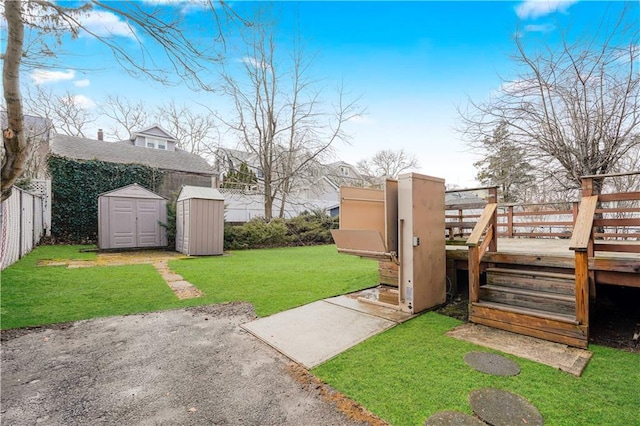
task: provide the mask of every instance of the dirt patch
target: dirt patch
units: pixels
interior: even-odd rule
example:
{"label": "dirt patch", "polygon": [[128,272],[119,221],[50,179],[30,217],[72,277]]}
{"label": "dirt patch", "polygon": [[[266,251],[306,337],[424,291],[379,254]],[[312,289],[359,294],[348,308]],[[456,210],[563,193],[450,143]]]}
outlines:
{"label": "dirt patch", "polygon": [[341,393],[336,391],[313,375],[300,365],[291,363],[287,368],[292,377],[304,385],[307,389],[316,391],[322,396],[324,400],[334,405],[348,417],[353,420],[374,426],[388,426],[389,424],[372,413],[364,407]]}
{"label": "dirt patch", "polygon": [[37,266],[62,266],[66,265],[69,268],[79,268],[99,266],[117,266],[137,264],[152,264],[159,261],[165,261],[177,259],[188,258],[189,257],[181,253],[169,251],[149,250],[139,250],[135,251],[97,253],[97,260],[84,260],[44,259],[38,261]]}
{"label": "dirt patch", "polygon": [[253,307],[245,303],[230,303],[143,314],[95,319],[61,325],[24,329],[3,334],[7,339],[2,343],[1,410],[3,423],[15,425],[39,424],[62,424],[69,425],[100,424],[197,425],[201,424],[286,425],[363,425],[369,422],[347,416],[341,405],[324,395],[332,395],[326,386],[306,383],[292,377],[290,363],[285,357],[242,330],[239,326],[255,317]]}

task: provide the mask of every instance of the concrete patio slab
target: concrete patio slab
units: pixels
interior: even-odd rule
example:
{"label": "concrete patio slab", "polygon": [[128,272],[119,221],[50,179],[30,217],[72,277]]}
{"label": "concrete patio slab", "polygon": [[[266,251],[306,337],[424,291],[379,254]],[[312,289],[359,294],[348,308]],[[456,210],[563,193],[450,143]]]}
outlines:
{"label": "concrete patio slab", "polygon": [[471,323],[467,323],[459,326],[446,333],[450,337],[469,342],[550,366],[572,374],[579,377],[591,358],[592,352],[552,342]]}
{"label": "concrete patio slab", "polygon": [[294,361],[310,369],[322,363],[365,340],[394,326],[397,322],[382,318],[324,301],[319,301],[313,303],[256,320],[243,325],[243,328]]}

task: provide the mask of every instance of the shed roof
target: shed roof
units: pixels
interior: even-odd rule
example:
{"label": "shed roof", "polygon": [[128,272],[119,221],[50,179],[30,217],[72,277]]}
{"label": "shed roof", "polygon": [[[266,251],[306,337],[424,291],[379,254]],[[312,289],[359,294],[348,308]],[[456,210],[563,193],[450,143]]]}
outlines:
{"label": "shed roof", "polygon": [[168,151],[95,140],[57,134],[51,138],[50,147],[52,153],[72,159],[81,160],[92,160],[96,159],[107,162],[126,164],[136,163],[162,169],[210,175],[215,174],[213,169],[202,157],[182,150]]}
{"label": "shed roof", "polygon": [[201,199],[220,200],[224,201],[224,198],[218,190],[214,188],[183,185],[181,190],[178,196],[177,201],[188,199]]}
{"label": "shed roof", "polygon": [[130,185],[119,188],[103,193],[98,196],[103,197],[108,197],[131,198],[159,199],[165,199],[165,198],[141,186],[136,183]]}

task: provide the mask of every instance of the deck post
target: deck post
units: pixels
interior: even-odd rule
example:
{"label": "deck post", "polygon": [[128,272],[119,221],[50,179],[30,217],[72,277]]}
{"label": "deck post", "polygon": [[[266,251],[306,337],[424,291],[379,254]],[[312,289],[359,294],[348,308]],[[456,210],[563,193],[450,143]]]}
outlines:
{"label": "deck post", "polygon": [[509,207],[508,205],[507,216],[507,233],[509,238],[513,238],[513,216],[514,206],[510,205]]}
{"label": "deck post", "polygon": [[587,251],[575,251],[575,273],[576,285],[575,289],[576,305],[576,319],[581,325],[588,326],[589,320],[589,282],[588,255]]}
{"label": "deck post", "polygon": [[584,197],[594,195],[593,178],[591,177],[583,177],[581,178],[582,188],[582,196]]}
{"label": "deck post", "polygon": [[[497,207],[494,211],[490,222],[493,229],[493,235],[489,244],[488,251],[491,252],[497,252],[498,248],[497,249],[498,232],[497,211]],[[490,200],[497,205],[498,201],[497,192],[497,187],[493,187],[488,189]],[[481,259],[478,259],[478,264],[480,263]],[[479,270],[478,273],[479,276]]]}
{"label": "deck post", "polygon": [[468,249],[468,263],[469,285],[469,300],[470,304],[475,303],[479,301],[480,269],[479,249],[477,245],[475,246],[470,246]]}

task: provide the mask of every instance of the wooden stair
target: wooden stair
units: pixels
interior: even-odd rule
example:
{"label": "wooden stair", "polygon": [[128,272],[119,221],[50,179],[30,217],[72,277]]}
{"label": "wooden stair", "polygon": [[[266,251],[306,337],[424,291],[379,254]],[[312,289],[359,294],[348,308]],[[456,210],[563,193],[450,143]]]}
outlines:
{"label": "wooden stair", "polygon": [[587,326],[579,323],[576,318],[575,278],[573,274],[522,269],[522,266],[509,265],[509,268],[486,268],[486,284],[479,286],[479,301],[470,304],[469,320],[473,322],[518,333],[579,347],[587,347],[588,341]]}

